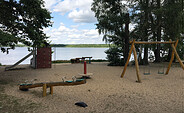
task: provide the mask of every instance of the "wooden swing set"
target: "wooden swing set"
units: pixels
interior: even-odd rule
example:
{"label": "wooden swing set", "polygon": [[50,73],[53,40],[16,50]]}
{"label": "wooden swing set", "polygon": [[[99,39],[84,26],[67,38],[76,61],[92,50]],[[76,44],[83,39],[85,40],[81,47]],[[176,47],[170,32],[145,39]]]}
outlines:
{"label": "wooden swing set", "polygon": [[172,50],[171,58],[167,69],[165,74],[167,75],[169,72],[172,62],[174,58],[174,53],[176,57],[179,62],[179,63],[183,70],[184,70],[184,65],[181,60],[176,50],[177,45],[178,43],[178,39],[177,41],[173,41],[170,39],[169,41],[161,42],[158,41],[154,42],[138,41],[132,40],[134,41],[130,41],[131,47],[129,53],[128,58],[124,67],[123,71],[121,75],[121,77],[122,79],[125,74],[127,67],[127,66],[129,62],[129,60],[131,56],[132,51],[133,51],[135,63],[136,69],[136,73],[138,81],[136,82],[141,82],[139,68],[137,57],[136,49],[135,48],[135,44],[171,44]]}

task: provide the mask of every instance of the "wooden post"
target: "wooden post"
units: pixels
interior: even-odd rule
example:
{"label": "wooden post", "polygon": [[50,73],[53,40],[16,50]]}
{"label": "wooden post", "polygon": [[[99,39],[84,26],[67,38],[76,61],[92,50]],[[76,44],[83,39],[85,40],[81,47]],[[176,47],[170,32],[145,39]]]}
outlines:
{"label": "wooden post", "polygon": [[139,67],[137,57],[137,55],[134,44],[133,46],[133,50],[135,62],[136,70],[136,72],[138,80],[139,81],[136,81],[141,83],[139,72]]}
{"label": "wooden post", "polygon": [[47,96],[46,95],[46,89],[47,87],[45,82],[43,85],[43,97]]}
{"label": "wooden post", "polygon": [[50,94],[53,95],[53,86],[50,86]]}
{"label": "wooden post", "polygon": [[172,48],[177,59],[179,61],[180,65],[184,71],[184,65],[181,60],[174,46],[174,44],[171,44]]}
{"label": "wooden post", "polygon": [[131,56],[132,51],[134,46],[135,40],[133,40],[130,51],[129,52],[129,53],[126,63],[124,67],[124,69],[121,75],[121,77],[122,79],[126,71],[127,66],[129,62],[129,60]]}
{"label": "wooden post", "polygon": [[[170,61],[167,69],[165,75],[167,75],[168,74],[172,63],[174,58],[174,50],[172,48],[172,53]],[[178,41],[178,39],[175,44],[175,49],[177,47]],[[172,42],[171,38],[169,41]]]}

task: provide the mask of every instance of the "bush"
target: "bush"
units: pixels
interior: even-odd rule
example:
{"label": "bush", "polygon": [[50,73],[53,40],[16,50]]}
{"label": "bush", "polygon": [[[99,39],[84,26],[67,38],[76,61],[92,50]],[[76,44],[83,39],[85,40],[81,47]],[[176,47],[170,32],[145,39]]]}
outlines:
{"label": "bush", "polygon": [[107,64],[110,66],[118,66],[123,65],[123,59],[120,57],[122,56],[121,53],[122,53],[120,48],[116,47],[112,47],[105,51],[106,55],[107,53],[107,58],[106,56],[107,60],[111,63]]}
{"label": "bush", "polygon": [[0,65],[1,66],[2,66],[1,62]]}

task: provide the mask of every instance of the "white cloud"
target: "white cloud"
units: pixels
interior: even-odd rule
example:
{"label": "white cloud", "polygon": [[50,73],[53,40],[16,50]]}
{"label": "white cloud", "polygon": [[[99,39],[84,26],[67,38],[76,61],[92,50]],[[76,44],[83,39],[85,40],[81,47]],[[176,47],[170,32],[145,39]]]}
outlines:
{"label": "white cloud", "polygon": [[67,13],[69,18],[73,20],[74,22],[79,23],[91,23],[96,22],[96,17],[95,19],[94,14],[91,10],[91,5],[93,1],[91,0],[63,0],[65,1],[58,2],[58,4],[54,6],[53,10],[54,12],[58,12],[62,14],[63,15]]}
{"label": "white cloud", "polygon": [[99,35],[97,30],[93,29],[88,30],[88,29],[79,30],[75,28],[71,29],[68,28],[62,23],[61,22],[60,27],[56,28],[58,29],[46,28],[45,27],[44,32],[48,34],[46,35],[51,37],[48,39],[52,41],[51,43],[58,44],[104,44],[104,42],[102,40],[102,35]]}
{"label": "white cloud", "polygon": [[53,9],[54,5],[55,5],[60,1],[58,0],[44,0],[45,4],[45,8],[49,9],[51,11]]}
{"label": "white cloud", "polygon": [[[58,12],[57,14],[67,15],[67,17],[77,23],[79,24],[74,25],[70,25],[70,27],[66,27],[65,24],[66,23],[60,23],[60,26],[56,28],[51,28],[53,27],[47,28],[45,28],[44,30],[45,34],[51,38],[47,39],[53,42],[50,43],[59,44],[104,44],[104,42],[102,40],[102,35],[99,35],[97,30],[93,29],[81,29],[83,25],[84,25],[87,23],[93,23],[97,21],[95,17],[94,18],[94,14],[91,10],[91,4],[93,0],[44,0],[45,2],[45,7],[51,11],[52,12]],[[56,21],[56,20],[57,19],[53,20]]]}
{"label": "white cloud", "polygon": [[82,10],[76,11],[78,10],[73,10],[73,11],[69,13],[68,17],[73,20],[73,21],[77,23],[82,23],[80,22],[85,23],[91,23],[96,22],[96,18],[94,17],[94,13],[90,10]]}

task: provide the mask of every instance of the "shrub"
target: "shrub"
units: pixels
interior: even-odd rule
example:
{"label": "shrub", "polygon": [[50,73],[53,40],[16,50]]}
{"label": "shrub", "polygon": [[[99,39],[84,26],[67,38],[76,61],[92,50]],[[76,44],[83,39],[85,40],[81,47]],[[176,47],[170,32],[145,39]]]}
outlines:
{"label": "shrub", "polygon": [[123,65],[123,61],[121,57],[122,56],[121,52],[122,53],[120,48],[116,47],[112,47],[105,51],[106,55],[107,53],[107,57],[106,57],[109,62],[111,62],[107,65],[112,66],[116,66]]}

